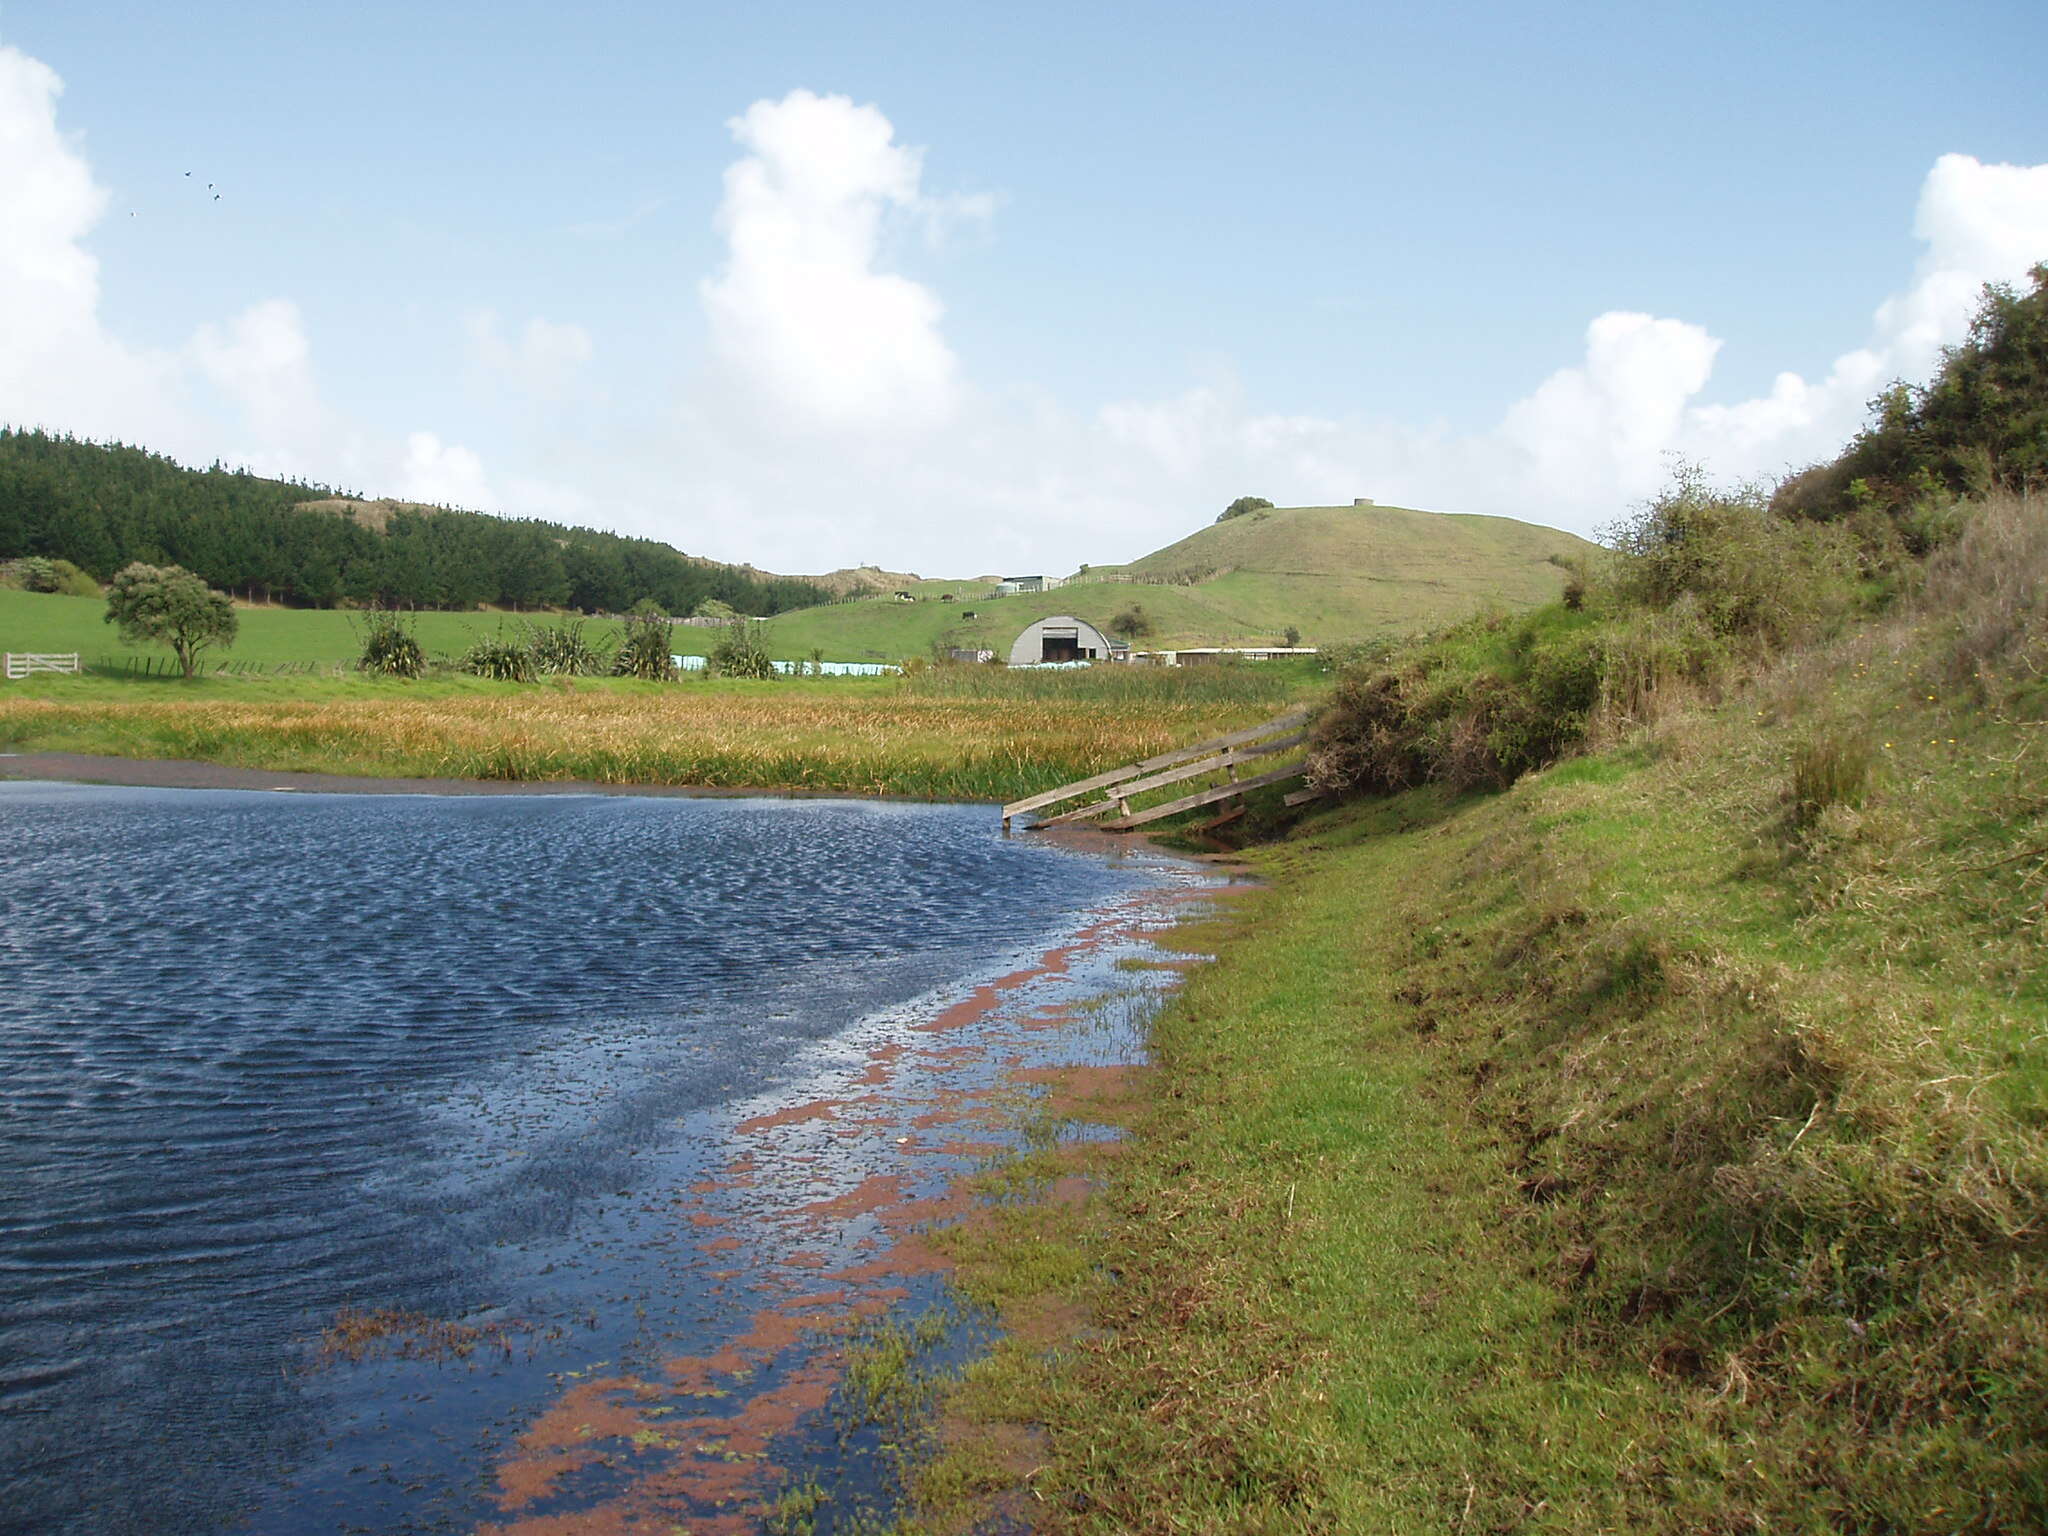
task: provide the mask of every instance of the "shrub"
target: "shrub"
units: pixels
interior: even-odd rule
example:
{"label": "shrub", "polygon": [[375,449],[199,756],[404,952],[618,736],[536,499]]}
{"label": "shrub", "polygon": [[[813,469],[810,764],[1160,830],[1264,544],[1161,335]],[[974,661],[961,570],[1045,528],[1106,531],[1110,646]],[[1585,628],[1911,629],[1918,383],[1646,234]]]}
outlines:
{"label": "shrub", "polygon": [[1132,602],[1114,616],[1109,622],[1109,627],[1112,632],[1134,639],[1142,638],[1155,633],[1156,626],[1152,616],[1138,602]]}
{"label": "shrub", "polygon": [[462,661],[462,668],[471,674],[500,681],[525,682],[532,681],[536,673],[533,655],[528,648],[501,635],[471,644]]}
{"label": "shrub", "polygon": [[580,618],[551,625],[536,626],[529,631],[527,646],[535,673],[542,675],[564,676],[599,675],[608,669],[609,656],[588,642],[584,635],[585,622]]}
{"label": "shrub", "polygon": [[68,560],[59,558],[51,561],[53,585],[46,589],[61,595],[84,597],[98,597],[102,590],[99,583],[90,575]]}
{"label": "shrub", "polygon": [[10,586],[27,592],[92,597],[100,595],[99,583],[67,559],[30,556],[0,563],[0,586]]}
{"label": "shrub", "polygon": [[1482,617],[1342,674],[1315,729],[1310,755],[1310,781],[1325,790],[1386,793],[1433,781],[1456,789],[1505,785],[1524,772],[1546,765],[1578,745],[1602,696],[1606,654],[1604,629],[1555,607],[1514,621]]}
{"label": "shrub", "polygon": [[671,681],[677,676],[671,645],[671,621],[661,613],[648,610],[634,612],[624,620],[622,641],[613,661],[612,674],[656,681]]}
{"label": "shrub", "polygon": [[770,681],[778,675],[772,657],[756,637],[751,626],[744,619],[736,619],[727,630],[723,638],[711,649],[708,659],[708,670],[714,675]]}
{"label": "shrub", "polygon": [[1242,496],[1233,501],[1216,519],[1218,523],[1240,517],[1253,512],[1273,508],[1274,503],[1265,498],[1252,496]]}
{"label": "shrub", "polygon": [[413,631],[410,617],[394,610],[374,609],[368,612],[361,631],[362,643],[357,663],[358,670],[381,676],[415,680],[425,672],[426,655]]}
{"label": "shrub", "polygon": [[1777,646],[1809,634],[1850,608],[1859,565],[1847,530],[1773,514],[1768,495],[1755,484],[1724,491],[1712,487],[1700,465],[1680,462],[1668,489],[1639,508],[1632,518],[1607,532],[1620,557],[1612,577],[1618,597],[1642,606],[1664,607],[1689,594],[1714,632]]}

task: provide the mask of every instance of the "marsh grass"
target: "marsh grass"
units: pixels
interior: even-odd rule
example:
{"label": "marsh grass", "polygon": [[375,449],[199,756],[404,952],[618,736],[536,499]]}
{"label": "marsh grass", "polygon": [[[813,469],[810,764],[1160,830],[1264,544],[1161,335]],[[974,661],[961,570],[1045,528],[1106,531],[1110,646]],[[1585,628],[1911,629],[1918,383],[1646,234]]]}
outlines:
{"label": "marsh grass", "polygon": [[0,738],[18,747],[218,761],[253,767],[379,775],[805,790],[969,800],[1016,798],[1253,722],[1267,713],[1266,704],[1195,696],[1132,702],[921,695],[858,680],[651,683],[589,679],[572,690],[468,680],[422,685],[312,679],[265,683],[206,680],[196,686],[63,679],[67,687],[17,685],[0,693]]}
{"label": "marsh grass", "polygon": [[1284,663],[1263,662],[1170,668],[1141,665],[1106,665],[1070,670],[1015,669],[984,665],[931,666],[904,678],[898,686],[905,697],[930,700],[978,700],[1157,708],[1269,706],[1276,711],[1291,699],[1314,674]]}

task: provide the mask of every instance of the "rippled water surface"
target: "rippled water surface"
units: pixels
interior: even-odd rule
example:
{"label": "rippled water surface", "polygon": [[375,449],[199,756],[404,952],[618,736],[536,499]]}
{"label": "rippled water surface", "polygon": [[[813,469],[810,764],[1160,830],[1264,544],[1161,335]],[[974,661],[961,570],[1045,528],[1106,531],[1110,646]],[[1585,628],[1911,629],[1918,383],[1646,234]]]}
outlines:
{"label": "rippled water surface", "polygon": [[[562,1329],[597,1317],[625,1281],[589,1257],[651,1179],[688,1170],[693,1114],[773,1090],[808,1046],[905,1001],[990,974],[1157,870],[999,838],[989,809],[843,802],[582,797],[356,797],[0,783],[0,1530],[28,1532],[429,1529],[432,1500],[368,1505],[360,1489],[422,1487],[423,1440],[444,1460],[477,1455],[516,1388],[488,1376],[394,1428],[393,1410],[311,1367],[312,1343],[345,1305]],[[440,1513],[458,1527],[471,1518],[458,1493]]]}

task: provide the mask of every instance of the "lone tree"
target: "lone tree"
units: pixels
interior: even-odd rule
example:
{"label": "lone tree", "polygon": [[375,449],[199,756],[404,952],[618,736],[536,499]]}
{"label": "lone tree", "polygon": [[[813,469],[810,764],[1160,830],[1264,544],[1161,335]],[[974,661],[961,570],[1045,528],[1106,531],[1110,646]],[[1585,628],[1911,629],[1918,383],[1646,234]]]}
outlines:
{"label": "lone tree", "polygon": [[1261,497],[1243,496],[1232,502],[1216,519],[1218,523],[1229,520],[1260,510],[1272,509],[1275,505],[1269,500]]}
{"label": "lone tree", "polygon": [[231,647],[238,630],[238,618],[226,594],[208,587],[200,577],[176,565],[160,567],[134,562],[117,572],[108,587],[105,621],[116,624],[122,640],[132,644],[164,644],[175,653],[187,679],[195,675],[198,653],[211,646]]}

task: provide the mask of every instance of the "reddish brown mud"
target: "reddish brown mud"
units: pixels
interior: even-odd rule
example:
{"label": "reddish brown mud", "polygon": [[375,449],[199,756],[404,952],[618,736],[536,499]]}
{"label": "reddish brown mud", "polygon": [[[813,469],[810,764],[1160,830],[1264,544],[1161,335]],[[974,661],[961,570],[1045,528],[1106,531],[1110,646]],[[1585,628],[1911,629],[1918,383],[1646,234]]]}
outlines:
{"label": "reddish brown mud", "polygon": [[[1098,1001],[1124,987],[1160,994],[1178,981],[1173,969],[1138,977],[1116,966],[1177,918],[1182,892],[1153,890],[1128,899],[1030,965],[982,985],[923,1020],[903,1020],[852,1063],[823,1075],[796,1101],[750,1106],[726,1128],[735,1150],[715,1175],[694,1179],[663,1215],[677,1223],[720,1304],[740,1303],[720,1345],[709,1352],[562,1380],[558,1395],[527,1427],[494,1470],[498,1521],[479,1528],[482,1536],[638,1536],[759,1531],[772,1499],[810,1466],[792,1458],[810,1444],[812,1459],[853,1328],[930,1289],[950,1264],[929,1233],[976,1211],[963,1182],[992,1159],[1018,1148],[1018,1110],[1031,1106],[1079,1119],[1129,1100],[1142,1080],[1138,1040],[1117,1038]],[[1102,1145],[1074,1145],[1072,1171],[1052,1184],[1050,1198],[1063,1204],[1087,1199]],[[1025,1324],[1049,1337],[1074,1320],[1050,1315]]]}

